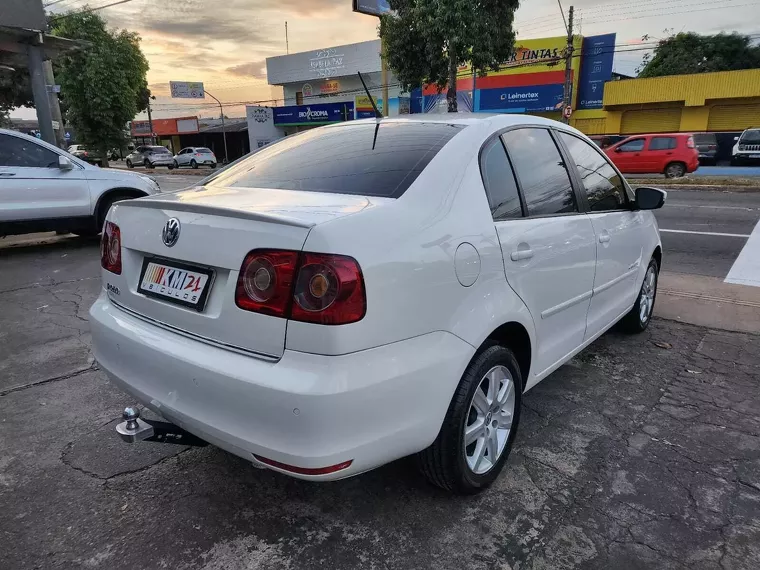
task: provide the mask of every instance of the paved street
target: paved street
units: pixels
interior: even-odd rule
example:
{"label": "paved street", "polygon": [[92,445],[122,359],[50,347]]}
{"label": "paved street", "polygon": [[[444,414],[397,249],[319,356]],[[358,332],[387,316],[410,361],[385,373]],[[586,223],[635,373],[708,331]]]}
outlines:
{"label": "paved street", "polygon": [[[62,236],[0,244],[0,486],[2,565],[9,568],[111,568],[128,564],[146,568],[210,569],[353,568],[596,569],[757,569],[760,562],[760,336],[707,328],[658,317],[644,336],[610,332],[528,394],[515,447],[504,473],[492,488],[477,497],[453,498],[426,484],[407,459],[343,482],[315,485],[255,469],[249,463],[214,448],[193,449],[156,444],[125,445],[112,433],[122,408],[133,402],[106,381],[91,357],[87,310],[100,289],[98,241]],[[657,214],[662,229],[750,235],[760,216],[760,194],[670,191],[668,206]],[[694,288],[698,283],[722,284],[748,238],[664,232],[665,270],[662,281]],[[687,302],[687,317],[709,300],[664,294],[658,297],[658,315],[677,302]],[[159,179],[163,188],[195,182],[164,173]],[[743,303],[759,288],[730,285]],[[756,314],[760,308],[735,305]]]}

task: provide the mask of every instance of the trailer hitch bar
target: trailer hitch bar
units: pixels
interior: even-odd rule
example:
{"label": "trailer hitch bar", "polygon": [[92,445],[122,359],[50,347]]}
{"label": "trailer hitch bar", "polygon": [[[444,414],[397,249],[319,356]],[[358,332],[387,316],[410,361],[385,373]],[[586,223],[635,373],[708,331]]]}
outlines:
{"label": "trailer hitch bar", "polygon": [[144,419],[140,418],[140,410],[135,407],[126,407],[122,415],[123,421],[116,426],[117,434],[126,442],[131,443],[142,441],[177,444],[190,446],[203,447],[209,445],[206,441],[194,435],[171,423],[162,421]]}

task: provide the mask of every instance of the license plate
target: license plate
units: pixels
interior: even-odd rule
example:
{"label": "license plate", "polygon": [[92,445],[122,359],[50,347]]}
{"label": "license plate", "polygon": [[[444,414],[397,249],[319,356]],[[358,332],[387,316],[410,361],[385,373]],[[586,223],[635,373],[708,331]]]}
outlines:
{"label": "license plate", "polygon": [[163,262],[148,259],[144,260],[138,291],[146,295],[196,309],[202,311],[209,293],[213,276],[213,271],[176,262]]}
{"label": "license plate", "polygon": [[760,159],[760,154],[751,154],[749,157],[749,158],[754,159]]}

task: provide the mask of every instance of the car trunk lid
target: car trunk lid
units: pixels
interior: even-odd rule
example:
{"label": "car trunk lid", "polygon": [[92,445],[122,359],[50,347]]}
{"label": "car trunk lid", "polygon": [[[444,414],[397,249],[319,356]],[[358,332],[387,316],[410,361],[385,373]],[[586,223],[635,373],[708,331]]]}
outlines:
{"label": "car trunk lid", "polygon": [[[234,297],[239,270],[246,254],[253,249],[301,250],[310,230],[314,225],[355,213],[384,201],[367,197],[267,189],[214,188],[200,187],[116,204],[108,218],[120,227],[122,250],[122,275],[103,272],[110,298],[122,308],[180,333],[229,348],[277,358],[283,354],[287,319],[242,310],[236,306]],[[162,297],[152,296],[140,288],[144,272],[156,270],[156,264],[174,269],[208,274],[205,306],[193,308]],[[167,222],[173,219],[179,222],[179,235],[174,246],[166,246],[162,234]]]}

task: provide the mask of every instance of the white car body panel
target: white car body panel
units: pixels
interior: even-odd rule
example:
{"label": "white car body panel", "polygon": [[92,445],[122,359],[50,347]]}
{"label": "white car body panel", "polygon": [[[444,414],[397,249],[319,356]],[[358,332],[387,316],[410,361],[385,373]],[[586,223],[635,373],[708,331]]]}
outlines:
{"label": "white car body panel", "polygon": [[[444,146],[399,199],[224,186],[225,174],[213,177],[213,185],[116,205],[108,217],[121,228],[123,274],[102,273],[105,289],[91,311],[94,354],[102,367],[123,390],[185,429],[233,453],[253,461],[253,454],[308,469],[354,460],[349,469],[327,475],[293,475],[319,480],[343,478],[426,448],[435,439],[461,375],[478,348],[502,325],[515,323],[524,329],[531,344],[530,371],[524,382],[527,390],[613,325],[632,306],[650,257],[660,241],[652,212],[613,212],[493,221],[479,170],[478,148],[496,131],[514,125],[548,125],[580,134],[569,127],[536,117],[501,116],[452,119],[467,126]],[[235,286],[244,255],[258,247],[351,255],[360,265],[366,289],[367,311],[360,321],[338,326],[317,325],[240,310],[234,303]],[[199,312],[141,295],[136,289],[145,255],[214,268],[216,277],[205,312]],[[170,249],[161,242],[161,228],[172,216],[180,221],[183,237]],[[509,253],[528,242],[535,257],[512,262]],[[391,119],[393,121],[452,121],[451,117]],[[607,246],[598,244],[601,232],[611,235]],[[594,330],[586,327],[589,313]]]}
{"label": "white car body panel", "polygon": [[0,137],[5,135],[23,139],[26,143],[40,146],[58,156],[66,157],[74,167],[67,171],[56,167],[43,168],[37,167],[0,166],[0,223],[17,223],[35,220],[60,220],[95,216],[100,199],[111,191],[126,190],[148,196],[160,192],[158,184],[147,176],[113,169],[104,169],[91,165],[52,145],[21,133],[0,129]]}

